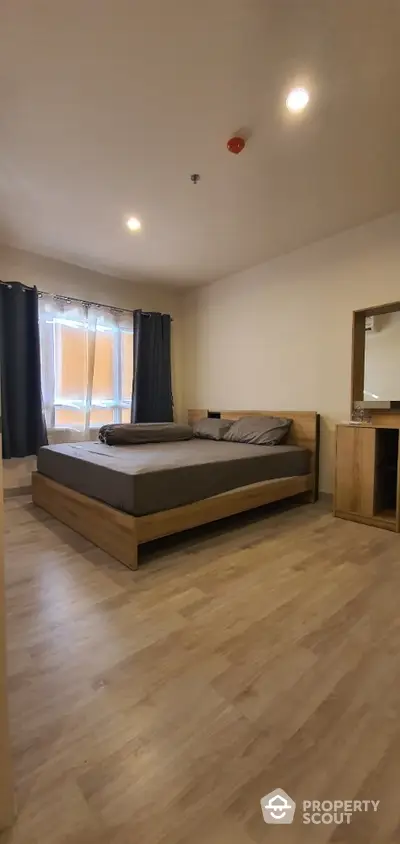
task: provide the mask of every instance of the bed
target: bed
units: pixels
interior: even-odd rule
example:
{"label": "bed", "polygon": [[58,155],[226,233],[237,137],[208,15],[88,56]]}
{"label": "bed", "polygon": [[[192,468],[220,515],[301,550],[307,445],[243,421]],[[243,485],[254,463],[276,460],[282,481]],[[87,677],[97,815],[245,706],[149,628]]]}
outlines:
{"label": "bed", "polygon": [[188,419],[190,424],[207,415],[233,420],[254,414],[284,416],[293,420],[286,444],[271,447],[194,438],[186,441],[135,445],[110,446],[97,442],[64,444],[41,448],[38,459],[38,471],[32,475],[32,501],[132,569],[137,568],[139,544],[285,498],[303,494],[305,500],[316,500],[318,490],[319,415],[313,412],[249,411],[223,411],[191,410]]}

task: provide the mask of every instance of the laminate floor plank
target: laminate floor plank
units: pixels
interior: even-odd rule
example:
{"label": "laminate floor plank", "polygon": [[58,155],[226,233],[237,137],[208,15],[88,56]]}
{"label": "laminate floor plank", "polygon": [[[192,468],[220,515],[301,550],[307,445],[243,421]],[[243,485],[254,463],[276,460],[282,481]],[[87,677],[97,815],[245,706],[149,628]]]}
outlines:
{"label": "laminate floor plank", "polygon": [[[333,518],[323,502],[283,511],[278,508],[236,518],[141,548],[137,572],[127,569],[20,496],[5,502],[10,710],[19,815],[14,829],[0,837],[1,844],[292,844],[400,844],[400,537],[393,533]],[[268,826],[262,821],[260,797],[278,787],[284,788],[300,806],[302,800],[381,800],[377,813],[356,813],[349,825],[302,825],[299,807],[292,826]]]}

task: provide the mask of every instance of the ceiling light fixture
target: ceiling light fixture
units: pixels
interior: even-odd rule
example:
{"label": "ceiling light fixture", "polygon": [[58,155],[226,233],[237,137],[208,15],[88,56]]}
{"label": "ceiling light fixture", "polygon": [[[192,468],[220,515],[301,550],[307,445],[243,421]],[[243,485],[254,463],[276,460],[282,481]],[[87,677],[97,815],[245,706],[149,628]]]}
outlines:
{"label": "ceiling light fixture", "polygon": [[126,227],[132,232],[136,232],[140,230],[141,228],[141,223],[139,219],[135,217],[131,216],[133,217],[129,217],[126,221]]}
{"label": "ceiling light fixture", "polygon": [[308,91],[304,88],[299,87],[291,90],[288,95],[286,99],[286,106],[288,110],[294,113],[298,113],[304,110],[307,105],[309,101],[309,95]]}

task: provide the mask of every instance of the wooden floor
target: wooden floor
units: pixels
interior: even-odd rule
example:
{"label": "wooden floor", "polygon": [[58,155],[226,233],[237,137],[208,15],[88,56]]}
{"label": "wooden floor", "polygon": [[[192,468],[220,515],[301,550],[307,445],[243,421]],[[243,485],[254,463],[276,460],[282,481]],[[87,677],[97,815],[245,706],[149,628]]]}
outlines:
{"label": "wooden floor", "polygon": [[[140,570],[131,572],[30,504],[28,497],[6,501],[10,697],[19,815],[15,829],[0,839],[3,844],[238,844],[293,843],[375,844],[400,842],[400,537],[389,532],[332,518],[323,504],[309,505],[285,513],[246,517],[142,549]],[[372,799],[382,801],[377,814],[358,814],[349,826],[303,826],[298,813],[292,826],[268,827],[261,818],[260,797],[280,786],[296,800]]]}

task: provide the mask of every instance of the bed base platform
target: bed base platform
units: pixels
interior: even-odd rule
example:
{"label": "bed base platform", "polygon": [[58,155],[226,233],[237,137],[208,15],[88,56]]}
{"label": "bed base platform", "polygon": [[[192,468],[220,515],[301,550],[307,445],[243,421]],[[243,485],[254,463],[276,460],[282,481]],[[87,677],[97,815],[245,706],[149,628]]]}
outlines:
{"label": "bed base platform", "polygon": [[131,569],[138,568],[138,545],[162,537],[215,521],[242,512],[303,493],[310,492],[312,498],[314,478],[311,474],[265,481],[236,489],[194,503],[144,516],[136,517],[115,509],[103,503],[75,491],[54,481],[35,471],[32,476],[32,497],[34,504],[43,509]]}
{"label": "bed base platform", "polygon": [[318,478],[320,419],[319,414],[314,411],[241,411],[199,410],[188,410],[188,421],[192,424],[204,415],[234,420],[247,415],[284,416],[293,420],[287,442],[310,450],[311,459],[310,474],[265,481],[245,486],[190,504],[144,516],[136,517],[120,511],[58,483],[37,472],[32,475],[32,492],[33,502],[130,568],[135,570],[138,565],[138,546],[143,543],[205,524],[274,502],[305,493],[305,500],[312,502],[318,498]]}

